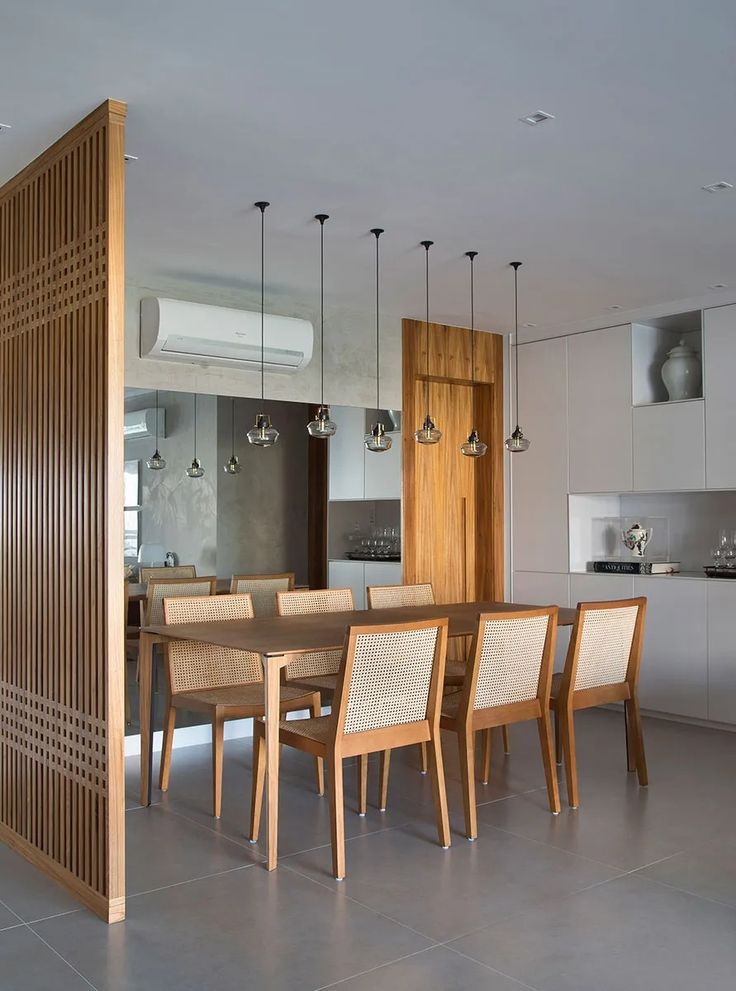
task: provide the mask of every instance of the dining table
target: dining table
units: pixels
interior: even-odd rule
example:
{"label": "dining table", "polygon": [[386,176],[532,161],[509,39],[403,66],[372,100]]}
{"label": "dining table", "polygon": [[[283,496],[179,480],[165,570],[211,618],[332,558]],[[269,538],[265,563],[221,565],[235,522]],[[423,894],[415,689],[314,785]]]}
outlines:
{"label": "dining table", "polygon": [[[536,607],[530,605],[488,601],[469,602],[259,618],[240,620],[144,626],[140,631],[140,800],[143,807],[151,804],[153,744],[153,711],[152,670],[154,645],[183,640],[252,652],[259,656],[264,674],[267,826],[266,868],[270,870],[276,869],[278,853],[278,800],[280,693],[281,671],[295,655],[308,652],[342,649],[349,626],[372,626],[444,618],[449,619],[448,636],[452,638],[473,636],[481,613],[500,613]],[[558,626],[572,626],[575,616],[575,609],[559,608]]]}

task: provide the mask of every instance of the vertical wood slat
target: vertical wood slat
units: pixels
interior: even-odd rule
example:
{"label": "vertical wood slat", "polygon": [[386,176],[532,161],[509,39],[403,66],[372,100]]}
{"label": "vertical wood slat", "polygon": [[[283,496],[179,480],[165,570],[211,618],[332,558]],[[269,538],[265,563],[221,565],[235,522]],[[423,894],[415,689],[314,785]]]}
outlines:
{"label": "vertical wood slat", "polygon": [[124,918],[124,621],[120,585],[122,578],[122,467],[124,227],[124,104],[108,100],[0,190],[0,666],[0,837],[64,885],[109,922]]}

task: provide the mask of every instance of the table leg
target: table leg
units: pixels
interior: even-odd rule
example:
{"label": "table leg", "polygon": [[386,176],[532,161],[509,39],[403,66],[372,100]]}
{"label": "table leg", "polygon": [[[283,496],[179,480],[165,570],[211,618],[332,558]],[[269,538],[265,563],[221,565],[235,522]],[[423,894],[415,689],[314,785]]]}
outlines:
{"label": "table leg", "polygon": [[266,764],[267,840],[267,869],[270,871],[276,869],[278,853],[278,799],[279,777],[279,729],[280,707],[280,678],[281,658],[263,655],[262,660],[264,671],[265,695],[265,742]]}
{"label": "table leg", "polygon": [[151,804],[152,756],[153,750],[153,716],[152,709],[153,703],[152,680],[152,654],[154,639],[151,635],[142,632],[140,636],[139,655],[139,706],[140,748],[140,805],[147,806]]}

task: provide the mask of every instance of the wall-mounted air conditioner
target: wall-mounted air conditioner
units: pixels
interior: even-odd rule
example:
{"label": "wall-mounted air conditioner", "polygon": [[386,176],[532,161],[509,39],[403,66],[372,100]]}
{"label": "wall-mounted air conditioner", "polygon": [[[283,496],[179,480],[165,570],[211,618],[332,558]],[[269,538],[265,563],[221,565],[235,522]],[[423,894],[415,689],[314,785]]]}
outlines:
{"label": "wall-mounted air conditioner", "polygon": [[162,407],[158,409],[158,433],[156,429],[156,409],[147,409],[124,413],[124,436],[126,440],[154,437],[158,434],[159,439],[165,438],[165,411]]}
{"label": "wall-mounted air conditioner", "polygon": [[[149,297],[141,300],[140,355],[144,357],[205,365],[214,364],[259,371],[261,363],[261,313],[165,298]],[[313,344],[313,327],[309,320],[266,314],[264,324],[264,368],[270,372],[293,373],[302,370],[311,361]]]}

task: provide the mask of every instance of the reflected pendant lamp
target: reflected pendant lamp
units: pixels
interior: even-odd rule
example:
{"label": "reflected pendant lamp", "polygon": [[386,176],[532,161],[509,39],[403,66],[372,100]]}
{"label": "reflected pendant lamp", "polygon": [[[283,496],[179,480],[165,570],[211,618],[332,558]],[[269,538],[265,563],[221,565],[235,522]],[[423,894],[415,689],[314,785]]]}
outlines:
{"label": "reflected pendant lamp", "polygon": [[514,270],[514,326],[515,370],[515,416],[516,424],[512,433],[505,441],[505,447],[511,453],[521,453],[527,451],[531,443],[524,435],[519,424],[519,361],[518,338],[518,270],[522,262],[510,262]]}
{"label": "reflected pendant lamp", "polygon": [[229,475],[236,475],[240,473],[242,469],[240,462],[234,451],[235,439],[235,399],[233,398],[231,402],[231,456],[227,462],[223,465],[223,471]]}
{"label": "reflected pendant lamp", "polygon": [[[263,403],[265,396],[265,371],[264,367],[265,361],[265,210],[270,204],[266,201],[259,201],[254,204],[260,211],[261,215],[261,402]],[[277,442],[279,435],[278,431],[273,427],[269,416],[260,411],[256,416],[254,426],[247,433],[248,443],[258,447],[271,447]]]}
{"label": "reflected pendant lamp", "polygon": [[379,289],[380,285],[379,252],[379,239],[384,230],[379,228],[372,228],[371,232],[375,238],[376,309],[376,402],[377,418],[370,431],[364,438],[364,443],[367,450],[374,453],[384,453],[392,448],[392,438],[385,433],[385,427],[378,417],[380,406],[380,303]]}
{"label": "reflected pendant lamp", "polygon": [[[471,334],[471,402],[474,406],[475,367],[474,356],[474,342],[475,338],[474,321],[474,260],[477,255],[477,251],[467,251],[466,255],[470,261],[470,296]],[[461,452],[465,457],[478,458],[486,454],[487,446],[481,439],[474,424],[467,439],[461,446]]]}
{"label": "reflected pendant lamp", "polygon": [[420,428],[415,432],[414,437],[417,443],[424,445],[433,445],[438,443],[442,437],[442,433],[435,425],[429,411],[429,373],[430,369],[429,352],[430,335],[429,330],[429,248],[435,243],[429,240],[425,240],[420,243],[425,249],[425,283],[426,317],[425,330],[426,352],[425,406],[425,418]]}
{"label": "reflected pendant lamp", "polygon": [[314,420],[310,421],[307,426],[307,430],[310,436],[320,439],[329,439],[337,432],[337,424],[331,419],[329,406],[324,403],[324,223],[330,217],[325,214],[316,214],[315,219],[320,223],[320,350],[321,380],[320,403]]}
{"label": "reflected pendant lamp", "polygon": [[156,389],[155,398],[155,413],[156,417],[155,436],[155,449],[154,453],[146,462],[146,466],[152,470],[162,470],[166,468],[166,461],[159,452],[159,393]]}
{"label": "reflected pendant lamp", "polygon": [[194,397],[193,444],[193,458],[191,464],[186,470],[186,475],[191,478],[200,478],[204,476],[205,471],[200,461],[197,456],[197,396],[195,392]]}

